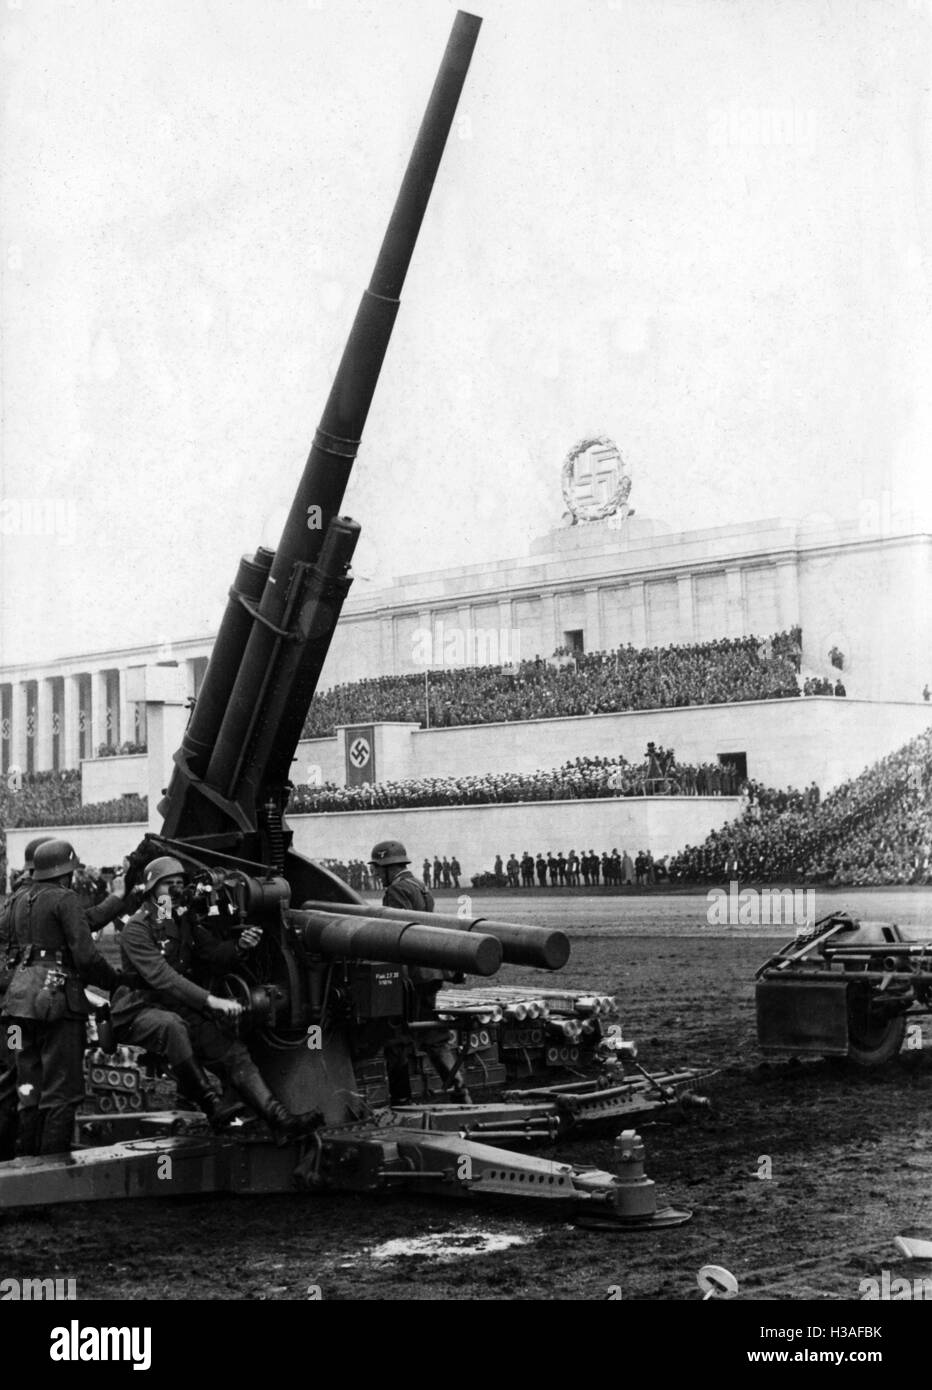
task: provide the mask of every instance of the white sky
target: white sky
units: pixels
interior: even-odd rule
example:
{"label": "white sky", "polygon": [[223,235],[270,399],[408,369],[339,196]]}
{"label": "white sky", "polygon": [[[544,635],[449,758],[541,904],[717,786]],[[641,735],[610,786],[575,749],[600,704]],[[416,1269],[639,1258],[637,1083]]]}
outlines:
{"label": "white sky", "polygon": [[[354,593],[397,574],[518,554],[561,518],[560,467],[567,450],[589,430],[613,436],[630,466],[636,511],[684,529],[775,516],[852,516],[866,497],[929,520],[931,0],[481,0],[485,22],[424,227],[344,510],[363,524]],[[216,623],[240,553],[275,542],[399,184],[456,8],[442,0],[5,0],[2,27],[0,199],[2,246],[2,503],[55,498],[77,522],[76,536],[0,535],[0,663],[206,633]]]}

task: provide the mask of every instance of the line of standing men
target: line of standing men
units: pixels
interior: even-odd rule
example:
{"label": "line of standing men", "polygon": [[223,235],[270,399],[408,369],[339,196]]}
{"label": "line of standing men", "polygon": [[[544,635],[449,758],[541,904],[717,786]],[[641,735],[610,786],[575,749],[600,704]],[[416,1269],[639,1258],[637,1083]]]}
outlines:
{"label": "line of standing men", "polygon": [[[567,855],[548,851],[546,856],[539,852],[536,858],[526,850],[520,861],[512,853],[505,867],[509,887],[534,887],[536,870],[538,886],[547,886],[549,877],[549,886],[596,886],[601,882],[609,886],[635,882],[635,866],[627,852],[621,853],[616,848],[610,853],[604,851],[600,857],[593,849],[579,856],[574,849]],[[503,872],[501,857],[497,856],[494,869],[498,875]]]}
{"label": "line of standing men", "polygon": [[427,858],[423,861],[422,871],[424,885],[428,888],[448,887],[459,888],[459,881],[462,871],[460,864],[456,857],[449,859],[445,856],[442,860],[435,856],[433,863]]}

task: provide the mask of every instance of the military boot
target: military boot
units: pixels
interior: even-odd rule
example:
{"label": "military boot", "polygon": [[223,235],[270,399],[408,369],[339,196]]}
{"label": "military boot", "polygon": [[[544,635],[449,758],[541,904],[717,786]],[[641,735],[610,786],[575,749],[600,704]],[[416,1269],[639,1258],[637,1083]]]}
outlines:
{"label": "military boot", "polygon": [[310,1135],[324,1123],[324,1117],[318,1109],[299,1113],[292,1113],[276,1098],[257,1070],[237,1074],[231,1077],[234,1087],[253,1110],[264,1119],[280,1146]]}
{"label": "military boot", "polygon": [[41,1139],[42,1123],[45,1116],[36,1106],[18,1111],[18,1132],[15,1143],[15,1151],[16,1157],[38,1155]]}
{"label": "military boot", "polygon": [[226,1128],[242,1111],[242,1107],[237,1104],[224,1104],[221,1094],[198,1060],[193,1056],[186,1061],[178,1065],[173,1069],[185,1095],[196,1102],[207,1117],[212,1131],[219,1132]]}
{"label": "military boot", "polygon": [[70,1152],[73,1146],[75,1116],[77,1107],[69,1105],[37,1112],[45,1117],[41,1129],[41,1137],[37,1152],[43,1155],[49,1155]]}

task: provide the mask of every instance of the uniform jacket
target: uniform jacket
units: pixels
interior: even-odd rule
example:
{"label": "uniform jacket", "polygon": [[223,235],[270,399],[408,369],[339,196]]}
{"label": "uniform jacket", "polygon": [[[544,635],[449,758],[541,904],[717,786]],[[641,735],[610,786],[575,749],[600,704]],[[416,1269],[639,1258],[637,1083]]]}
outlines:
{"label": "uniform jacket", "polygon": [[[7,987],[13,966],[7,964],[17,953],[12,925],[12,911],[18,895],[34,886],[38,888],[39,884],[34,885],[31,877],[20,876],[20,883],[0,909],[0,998]],[[97,931],[120,915],[125,905],[124,898],[111,894],[102,903],[87,911],[81,909],[90,932]]]}
{"label": "uniform jacket", "polygon": [[28,881],[19,888],[0,914],[0,951],[9,970],[2,1010],[9,1017],[45,1020],[46,1014],[34,1004],[50,970],[59,969],[65,976],[66,1017],[85,1018],[90,1010],[84,995],[84,984],[94,984],[110,991],[117,985],[117,973],[97,949],[92,939],[86,915],[74,891],[54,883]]}
{"label": "uniform jacket", "polygon": [[168,920],[159,920],[157,904],[149,897],[130,918],[119,938],[125,981],[112,1000],[113,1023],[123,1023],[141,1008],[158,1006],[175,1012],[180,1007],[202,1011],[211,992],[191,977],[199,970],[209,978],[231,968],[236,956],[234,943],[217,941],[207,930],[191,920],[188,914],[174,912]]}
{"label": "uniform jacket", "polygon": [[397,876],[386,889],[383,898],[383,906],[408,910],[433,912],[435,903],[432,893],[406,868],[402,873]]}
{"label": "uniform jacket", "polygon": [[[432,912],[435,904],[432,893],[406,868],[387,887],[383,896],[383,906],[415,911]],[[435,992],[444,979],[453,977],[446,972],[429,967],[408,966],[408,977],[419,987],[419,991]]]}

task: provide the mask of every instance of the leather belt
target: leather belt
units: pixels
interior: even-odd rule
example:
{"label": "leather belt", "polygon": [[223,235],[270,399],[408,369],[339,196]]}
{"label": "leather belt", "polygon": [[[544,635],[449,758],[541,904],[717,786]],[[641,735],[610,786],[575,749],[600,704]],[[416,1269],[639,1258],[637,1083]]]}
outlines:
{"label": "leather belt", "polygon": [[24,949],[20,962],[23,966],[38,962],[51,961],[58,965],[65,965],[64,952],[30,945]]}

